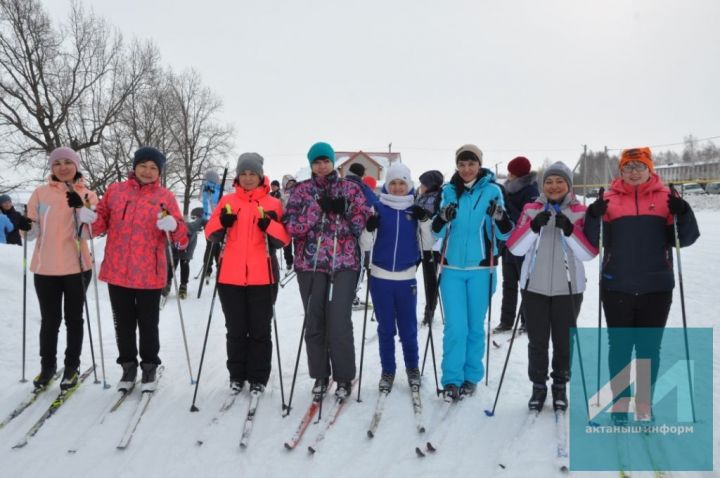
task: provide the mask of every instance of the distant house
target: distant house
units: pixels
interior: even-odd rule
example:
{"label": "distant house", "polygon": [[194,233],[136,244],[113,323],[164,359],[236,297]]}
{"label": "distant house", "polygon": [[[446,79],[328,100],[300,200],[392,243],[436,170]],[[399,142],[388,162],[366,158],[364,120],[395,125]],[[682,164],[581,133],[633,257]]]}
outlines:
{"label": "distant house", "polygon": [[393,163],[397,161],[401,161],[401,155],[397,152],[389,152],[385,153],[377,152],[367,152],[360,151],[356,152],[336,152],[336,169],[343,178],[350,166],[355,163],[361,163],[365,168],[365,175],[374,177],[379,183],[384,181],[386,169]]}

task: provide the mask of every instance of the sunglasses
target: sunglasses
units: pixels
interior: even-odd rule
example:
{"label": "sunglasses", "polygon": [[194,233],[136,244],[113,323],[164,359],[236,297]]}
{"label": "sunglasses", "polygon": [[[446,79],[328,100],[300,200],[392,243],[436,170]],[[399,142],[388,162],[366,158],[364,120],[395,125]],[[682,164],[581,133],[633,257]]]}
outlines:
{"label": "sunglasses", "polygon": [[629,162],[621,168],[622,172],[627,173],[629,173],[635,171],[642,172],[647,170],[648,169],[646,164],[638,162]]}

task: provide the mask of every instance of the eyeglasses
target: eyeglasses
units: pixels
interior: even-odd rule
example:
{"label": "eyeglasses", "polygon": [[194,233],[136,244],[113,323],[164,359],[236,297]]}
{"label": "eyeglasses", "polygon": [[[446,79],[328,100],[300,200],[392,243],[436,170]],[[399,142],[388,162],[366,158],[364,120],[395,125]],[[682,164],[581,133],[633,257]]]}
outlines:
{"label": "eyeglasses", "polygon": [[629,162],[621,168],[622,172],[625,173],[630,173],[634,171],[643,172],[647,170],[648,169],[646,164],[638,162]]}

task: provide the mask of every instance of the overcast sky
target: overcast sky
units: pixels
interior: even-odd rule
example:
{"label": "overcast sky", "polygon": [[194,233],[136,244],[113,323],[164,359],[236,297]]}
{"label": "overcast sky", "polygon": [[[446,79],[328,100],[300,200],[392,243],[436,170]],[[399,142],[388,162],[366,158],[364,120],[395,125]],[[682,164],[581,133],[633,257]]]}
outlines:
{"label": "overcast sky", "polygon": [[[160,49],[164,63],[179,71],[192,66],[224,101],[224,118],[236,127],[234,154],[228,161],[234,167],[237,153],[256,150],[266,158],[266,172],[273,178],[307,165],[305,154],[312,143],[326,140],[338,150],[386,151],[390,142],[416,176],[428,169],[452,170],[454,150],[464,142],[476,143],[485,153],[484,165],[492,168],[522,153],[538,167],[546,157],[575,165],[585,143],[593,150],[682,142],[689,132],[699,138],[720,136],[720,3],[716,0],[507,0],[503,1],[405,0],[286,0],[94,0],[84,2],[122,31],[126,37],[152,38]],[[42,0],[56,20],[65,18],[70,5],[66,0]]]}

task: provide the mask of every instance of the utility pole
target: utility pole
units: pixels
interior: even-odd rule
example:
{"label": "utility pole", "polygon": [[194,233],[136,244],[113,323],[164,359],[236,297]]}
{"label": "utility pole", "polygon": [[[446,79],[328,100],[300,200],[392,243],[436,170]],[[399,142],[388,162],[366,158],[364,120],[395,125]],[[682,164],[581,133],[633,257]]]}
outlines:
{"label": "utility pole", "polygon": [[390,142],[388,146],[388,152],[391,153],[392,151],[392,142]]}

